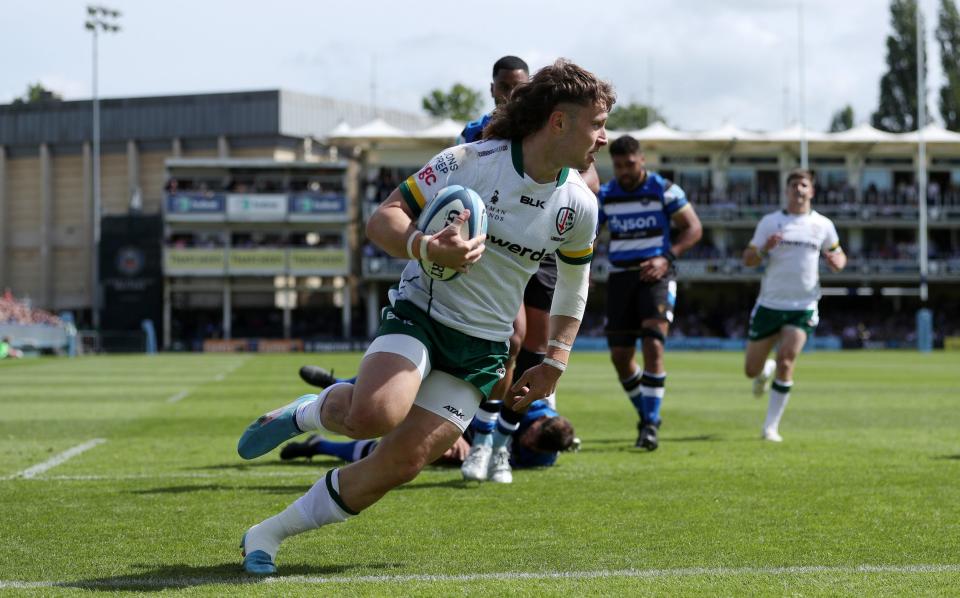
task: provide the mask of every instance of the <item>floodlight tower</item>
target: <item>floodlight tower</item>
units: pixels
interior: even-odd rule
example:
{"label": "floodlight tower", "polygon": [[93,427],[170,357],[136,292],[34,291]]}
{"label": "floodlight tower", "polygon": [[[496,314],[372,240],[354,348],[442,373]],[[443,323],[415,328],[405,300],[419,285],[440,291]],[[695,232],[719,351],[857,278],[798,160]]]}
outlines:
{"label": "floodlight tower", "polygon": [[94,330],[99,330],[101,298],[99,268],[99,249],[101,233],[101,222],[100,139],[100,122],[98,88],[98,37],[100,32],[115,33],[120,31],[119,20],[121,15],[120,11],[97,5],[88,5],[85,28],[92,32],[92,95],[93,117],[92,129],[93,147],[93,242],[91,264],[92,302],[92,321]]}
{"label": "floodlight tower", "polygon": [[802,0],[797,4],[798,14],[798,57],[799,115],[800,132],[801,168],[805,169],[809,169],[809,160],[805,113],[805,59],[804,36],[804,18],[803,3]]}
{"label": "floodlight tower", "polygon": [[917,97],[918,109],[916,125],[917,129],[918,155],[917,189],[918,193],[918,254],[920,275],[919,286],[920,307],[916,315],[917,335],[917,349],[922,352],[931,352],[933,345],[932,311],[927,307],[928,295],[928,260],[927,163],[924,129],[927,117],[926,113],[925,46],[926,42],[923,15],[918,1],[916,6],[917,72]]}

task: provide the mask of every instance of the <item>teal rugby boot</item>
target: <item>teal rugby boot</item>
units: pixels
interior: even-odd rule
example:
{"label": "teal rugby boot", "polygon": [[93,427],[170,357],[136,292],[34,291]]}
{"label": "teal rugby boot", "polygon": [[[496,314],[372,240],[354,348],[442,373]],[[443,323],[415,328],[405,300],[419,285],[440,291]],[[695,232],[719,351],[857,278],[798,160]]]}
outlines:
{"label": "teal rugby boot", "polygon": [[285,441],[304,432],[297,426],[295,417],[297,409],[301,404],[318,398],[317,394],[306,394],[285,406],[264,414],[248,426],[239,440],[237,448],[238,454],[245,459],[253,459],[267,453]]}
{"label": "teal rugby boot", "polygon": [[277,573],[277,568],[269,554],[262,550],[256,550],[247,555],[245,544],[247,533],[245,532],[242,538],[240,546],[243,559],[243,568],[245,572],[255,575],[268,575]]}

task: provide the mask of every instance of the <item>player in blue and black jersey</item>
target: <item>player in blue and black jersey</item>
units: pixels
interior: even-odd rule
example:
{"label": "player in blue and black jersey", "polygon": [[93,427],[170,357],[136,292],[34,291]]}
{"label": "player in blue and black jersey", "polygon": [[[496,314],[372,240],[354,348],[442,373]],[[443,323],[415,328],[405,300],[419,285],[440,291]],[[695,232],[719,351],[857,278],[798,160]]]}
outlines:
{"label": "player in blue and black jersey", "polygon": [[[703,234],[699,218],[680,187],[656,173],[646,170],[644,156],[636,139],[625,134],[609,145],[615,178],[602,186],[598,195],[600,203],[599,224],[607,226],[610,236],[608,255],[611,267],[607,290],[607,336],[612,361],[624,390],[640,416],[636,446],[651,451],[658,447],[658,431],[661,422],[660,409],[665,387],[664,346],[669,324],[673,321],[677,290],[674,263],[677,257],[697,243]],[[637,338],[642,339],[643,369],[639,368],[635,358]],[[677,229],[671,242],[671,227]]]}

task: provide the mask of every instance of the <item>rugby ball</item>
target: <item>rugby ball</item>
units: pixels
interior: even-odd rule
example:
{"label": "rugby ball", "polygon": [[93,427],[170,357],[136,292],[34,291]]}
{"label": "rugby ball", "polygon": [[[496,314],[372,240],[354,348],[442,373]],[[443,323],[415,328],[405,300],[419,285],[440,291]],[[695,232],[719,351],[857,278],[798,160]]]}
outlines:
{"label": "rugby ball", "polygon": [[[470,239],[487,233],[487,215],[484,203],[476,192],[460,185],[450,185],[440,190],[434,198],[426,204],[418,220],[418,229],[429,235],[435,234],[453,222],[464,209],[469,209],[470,216],[461,227],[460,233],[463,239]],[[419,259],[419,265],[426,275],[435,280],[446,281],[456,278],[459,274],[455,269],[442,266],[426,259]]]}

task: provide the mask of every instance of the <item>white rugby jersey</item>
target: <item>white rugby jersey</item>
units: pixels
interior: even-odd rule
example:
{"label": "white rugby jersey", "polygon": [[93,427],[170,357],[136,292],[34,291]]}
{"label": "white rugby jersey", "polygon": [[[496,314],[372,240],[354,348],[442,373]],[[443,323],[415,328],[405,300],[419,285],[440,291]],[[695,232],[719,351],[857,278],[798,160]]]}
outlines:
{"label": "white rugby jersey", "polygon": [[575,170],[563,168],[556,181],[540,184],[523,173],[522,143],[493,139],[453,147],[441,152],[419,171],[400,184],[400,191],[414,214],[418,216],[427,202],[447,185],[458,184],[473,189],[484,201],[488,216],[486,248],[481,259],[468,272],[448,281],[435,281],[424,274],[416,261],[410,261],[403,272],[398,297],[412,302],[440,323],[474,337],[504,342],[513,334],[513,322],[519,310],[527,282],[538,269],[540,260],[552,253],[565,262],[589,268],[597,223],[597,199]]}
{"label": "white rugby jersey", "polygon": [[776,232],[782,232],[783,241],[771,250],[765,272],[762,279],[761,288],[757,303],[770,309],[787,310],[805,310],[815,308],[820,297],[819,274],[819,258],[822,251],[830,251],[839,247],[838,234],[832,221],[813,210],[806,214],[790,214],[785,209],[765,215],[759,223],[749,245],[762,249],[768,238]]}

